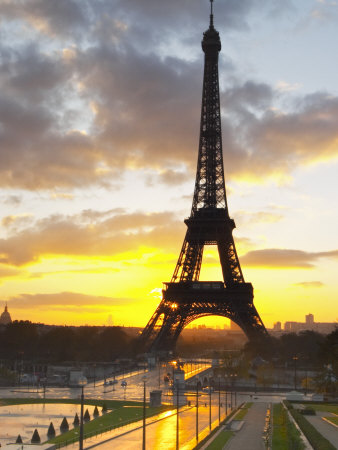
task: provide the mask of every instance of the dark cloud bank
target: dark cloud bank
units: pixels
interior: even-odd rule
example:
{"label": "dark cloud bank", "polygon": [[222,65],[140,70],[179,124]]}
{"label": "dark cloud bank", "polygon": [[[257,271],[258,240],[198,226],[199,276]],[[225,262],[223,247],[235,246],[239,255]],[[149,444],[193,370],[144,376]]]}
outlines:
{"label": "dark cloud bank", "polygon": [[[91,185],[107,186],[128,167],[162,170],[161,182],[176,184],[185,178],[176,167],[183,164],[190,177],[195,169],[199,123],[200,96],[202,79],[202,52],[196,53],[202,33],[207,23],[207,2],[186,1],[156,2],[152,0],[104,1],[93,2],[69,0],[33,0],[29,1],[2,1],[0,11],[3,22],[7,21],[0,50],[0,186],[24,188],[28,190],[85,187]],[[287,113],[274,109],[282,94],[270,86],[248,80],[243,83],[236,80],[236,70],[225,62],[221,67],[231,75],[231,83],[222,94],[225,165],[229,178],[241,175],[264,178],[277,174],[287,174],[300,165],[337,156],[337,128],[338,98],[320,92],[300,98]],[[229,0],[217,4],[220,31],[235,30],[242,32],[249,27],[250,14],[259,7],[262,14],[269,14],[274,10],[280,13],[292,7],[287,1],[281,9],[279,2],[246,0],[240,2]],[[187,60],[177,55],[164,55],[161,49],[172,41],[180,42],[187,55],[192,48],[199,57]],[[11,29],[21,26],[27,39],[10,39]]]}

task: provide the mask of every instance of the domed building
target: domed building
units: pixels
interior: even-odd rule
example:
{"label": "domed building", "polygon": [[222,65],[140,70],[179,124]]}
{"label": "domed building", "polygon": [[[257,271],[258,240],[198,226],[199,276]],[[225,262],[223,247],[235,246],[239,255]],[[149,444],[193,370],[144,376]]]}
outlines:
{"label": "domed building", "polygon": [[0,318],[0,325],[6,325],[12,322],[12,321],[9,311],[8,313],[8,308],[6,303],[4,311],[1,315]]}

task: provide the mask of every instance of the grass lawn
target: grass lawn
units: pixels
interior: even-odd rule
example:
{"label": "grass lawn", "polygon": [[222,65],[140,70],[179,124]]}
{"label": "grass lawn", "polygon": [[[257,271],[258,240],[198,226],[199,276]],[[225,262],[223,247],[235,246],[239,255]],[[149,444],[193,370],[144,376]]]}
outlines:
{"label": "grass lawn", "polygon": [[283,407],[281,403],[273,405],[273,422],[272,445],[273,450],[298,449],[303,449],[304,447],[300,439],[298,430],[296,429],[294,425],[289,419],[287,412]]}
{"label": "grass lawn", "polygon": [[247,413],[250,407],[252,406],[252,402],[248,402],[250,403],[245,403],[245,404],[239,411],[234,418],[234,420],[243,420],[243,419]]}
{"label": "grass lawn", "polygon": [[325,419],[326,419],[334,424],[338,426],[338,417],[328,416],[330,417],[325,417]]}
{"label": "grass lawn", "polygon": [[212,442],[209,446],[208,444],[207,450],[218,450],[223,448],[223,447],[233,435],[234,434],[232,431],[226,430],[222,430],[219,434]]}
{"label": "grass lawn", "polygon": [[[125,424],[141,420],[143,416],[143,406],[127,407],[125,408],[121,406],[112,411],[100,416],[93,420],[84,424],[84,438],[102,433],[111,429],[116,428]],[[77,427],[52,439],[48,442],[59,444],[57,443],[65,443],[71,441],[75,442],[79,437],[79,427]],[[146,416],[149,417],[173,408],[165,407],[146,407]]]}
{"label": "grass lawn", "polygon": [[330,412],[331,412],[338,415],[338,404],[326,404],[306,403],[305,405],[310,407],[317,411]]}

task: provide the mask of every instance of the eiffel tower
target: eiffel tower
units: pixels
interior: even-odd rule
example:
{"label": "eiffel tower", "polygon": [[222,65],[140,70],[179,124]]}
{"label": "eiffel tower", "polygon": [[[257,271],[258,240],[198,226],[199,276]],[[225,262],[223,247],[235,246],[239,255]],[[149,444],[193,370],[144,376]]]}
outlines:
{"label": "eiffel tower", "polygon": [[[221,49],[219,34],[213,26],[213,0],[210,0],[211,6],[209,29],[203,34],[202,47],[205,56],[199,146],[196,180],[190,217],[184,221],[187,226],[186,236],[171,281],[165,283],[162,292],[162,300],[140,336],[140,343],[144,349],[151,352],[172,351],[181,332],[188,324],[198,318],[213,315],[229,318],[239,326],[250,340],[267,336],[267,331],[253,303],[253,285],[245,282],[232,235],[236,223],[229,217],[224,178],[218,70],[218,56]],[[223,277],[223,281],[199,282],[204,245],[217,245]]]}

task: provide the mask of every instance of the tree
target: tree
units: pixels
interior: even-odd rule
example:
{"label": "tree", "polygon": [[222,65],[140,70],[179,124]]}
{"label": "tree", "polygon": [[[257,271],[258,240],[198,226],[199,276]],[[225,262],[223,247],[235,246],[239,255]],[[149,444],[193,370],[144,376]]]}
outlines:
{"label": "tree", "polygon": [[69,425],[66,417],[64,417],[60,426],[60,431],[63,433],[69,430]]}
{"label": "tree", "polygon": [[90,421],[90,415],[88,409],[86,409],[86,410],[83,417],[84,421]]}
{"label": "tree", "polygon": [[47,435],[49,439],[54,437],[56,433],[55,430],[53,423],[51,422],[48,429],[47,434]]}
{"label": "tree", "polygon": [[41,442],[41,440],[37,429],[35,429],[32,436],[31,441],[32,444],[36,444]]}
{"label": "tree", "polygon": [[77,413],[76,412],[73,422],[74,427],[80,426],[79,425],[80,423],[79,418]]}

